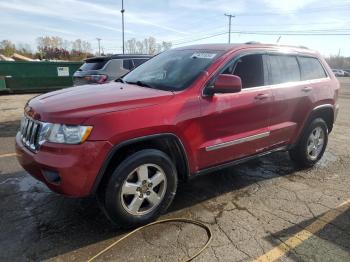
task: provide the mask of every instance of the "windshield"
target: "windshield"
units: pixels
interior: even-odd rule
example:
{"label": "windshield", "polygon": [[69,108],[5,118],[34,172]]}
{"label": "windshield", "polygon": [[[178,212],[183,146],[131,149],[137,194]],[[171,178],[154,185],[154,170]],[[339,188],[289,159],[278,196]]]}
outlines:
{"label": "windshield", "polygon": [[220,56],[223,52],[222,51],[204,50],[170,50],[160,54],[144,63],[126,75],[123,79],[126,83],[141,84],[149,87],[172,91],[178,91],[186,88],[205,70]]}

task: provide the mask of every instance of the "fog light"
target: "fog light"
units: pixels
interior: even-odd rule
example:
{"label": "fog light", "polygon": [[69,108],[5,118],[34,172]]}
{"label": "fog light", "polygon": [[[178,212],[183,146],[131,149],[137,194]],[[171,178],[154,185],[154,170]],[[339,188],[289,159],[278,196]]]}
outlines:
{"label": "fog light", "polygon": [[47,181],[53,184],[57,184],[56,185],[60,184],[61,179],[58,173],[59,172],[54,171],[44,170],[43,173],[44,176]]}

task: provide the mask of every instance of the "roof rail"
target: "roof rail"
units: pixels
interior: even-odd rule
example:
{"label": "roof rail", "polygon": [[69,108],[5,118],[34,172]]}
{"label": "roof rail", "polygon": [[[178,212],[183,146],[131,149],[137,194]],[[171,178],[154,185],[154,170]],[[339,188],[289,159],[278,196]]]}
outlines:
{"label": "roof rail", "polygon": [[262,44],[260,42],[256,41],[249,41],[244,44]]}

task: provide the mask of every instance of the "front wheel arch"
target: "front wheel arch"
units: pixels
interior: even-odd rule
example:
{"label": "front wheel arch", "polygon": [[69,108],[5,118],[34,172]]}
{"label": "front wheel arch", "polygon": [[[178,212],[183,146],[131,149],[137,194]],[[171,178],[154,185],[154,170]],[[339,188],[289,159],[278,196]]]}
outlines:
{"label": "front wheel arch", "polygon": [[92,194],[96,194],[102,188],[103,188],[109,176],[116,166],[120,164],[125,158],[131,154],[144,149],[157,149],[167,154],[171,158],[175,165],[179,176],[179,180],[186,181],[189,177],[190,173],[188,157],[185,147],[179,137],[171,133],[163,133],[161,134],[157,134],[141,137],[131,139],[114,146],[110,151],[94,182],[91,192]]}

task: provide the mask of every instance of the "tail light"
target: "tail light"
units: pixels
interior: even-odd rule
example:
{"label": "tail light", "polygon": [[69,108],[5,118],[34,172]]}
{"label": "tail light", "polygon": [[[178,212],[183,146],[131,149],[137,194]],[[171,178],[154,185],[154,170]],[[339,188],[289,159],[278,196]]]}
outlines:
{"label": "tail light", "polygon": [[104,83],[108,80],[108,76],[106,75],[89,75],[84,78],[88,81],[92,83],[96,83],[100,84]]}

